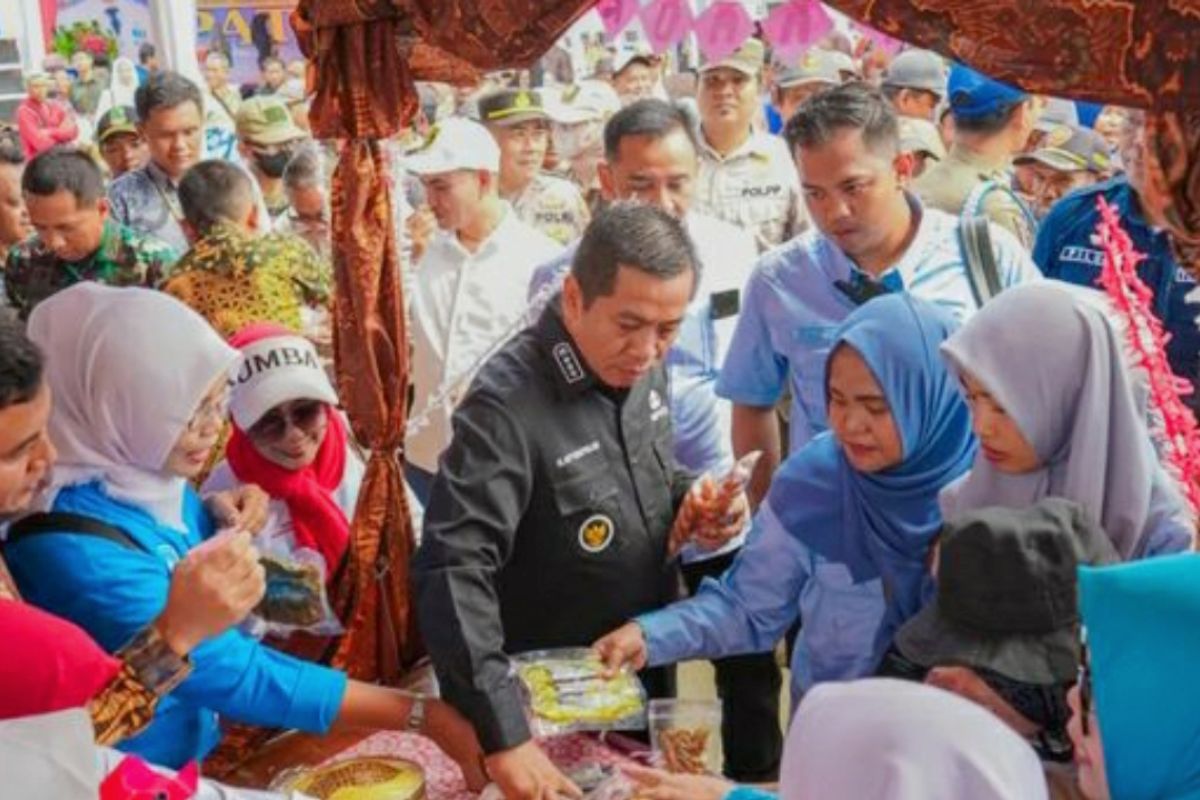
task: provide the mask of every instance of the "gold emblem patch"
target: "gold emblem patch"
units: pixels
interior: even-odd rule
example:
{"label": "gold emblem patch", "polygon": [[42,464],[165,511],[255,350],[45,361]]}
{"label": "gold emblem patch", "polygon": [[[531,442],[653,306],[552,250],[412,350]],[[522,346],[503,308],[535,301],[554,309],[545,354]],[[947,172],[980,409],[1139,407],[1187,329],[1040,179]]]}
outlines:
{"label": "gold emblem patch", "polygon": [[1060,147],[1070,140],[1073,134],[1072,128],[1063,124],[1052,129],[1046,136],[1046,147]]}
{"label": "gold emblem patch", "polygon": [[579,543],[584,550],[590,553],[599,553],[607,549],[614,538],[615,529],[612,519],[606,515],[598,514],[590,517],[582,524],[579,530]]}

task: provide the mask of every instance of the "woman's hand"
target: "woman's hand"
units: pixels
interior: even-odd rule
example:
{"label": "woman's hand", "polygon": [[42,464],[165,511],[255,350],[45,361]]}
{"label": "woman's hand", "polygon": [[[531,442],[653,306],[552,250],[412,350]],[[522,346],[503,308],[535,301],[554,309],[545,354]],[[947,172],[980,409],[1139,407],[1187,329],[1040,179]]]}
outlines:
{"label": "woman's hand", "polygon": [[254,535],[260,532],[268,521],[270,496],[257,485],[248,484],[238,488],[211,494],[204,498],[205,506],[216,522],[218,528],[236,528]]}
{"label": "woman's hand", "polygon": [[611,678],[627,665],[637,672],[645,667],[648,659],[648,652],[644,634],[640,625],[635,622],[630,622],[607,634],[592,645],[592,649],[604,665],[605,675]]}
{"label": "woman's hand", "polygon": [[185,655],[205,639],[218,635],[244,619],[262,598],[265,590],[264,572],[249,534],[240,530],[230,530],[210,539],[188,553],[177,565],[172,574],[167,605],[154,623],[165,642],[180,656]]}
{"label": "woman's hand", "polygon": [[457,763],[462,771],[468,787],[473,792],[480,792],[489,782],[484,766],[484,755],[472,726],[452,707],[440,700],[432,699],[426,700],[425,720],[420,733],[432,740]]}
{"label": "woman's hand", "polygon": [[674,774],[660,770],[631,765],[622,765],[621,770],[639,786],[635,795],[638,800],[723,800],[737,785],[723,778],[704,775]]}

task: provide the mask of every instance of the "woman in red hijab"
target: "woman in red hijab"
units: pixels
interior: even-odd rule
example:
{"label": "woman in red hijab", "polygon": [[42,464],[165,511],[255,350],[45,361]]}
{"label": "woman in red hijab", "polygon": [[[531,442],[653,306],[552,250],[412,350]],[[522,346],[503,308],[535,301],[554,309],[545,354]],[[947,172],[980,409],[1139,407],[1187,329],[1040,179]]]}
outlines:
{"label": "woman in red hijab", "polygon": [[338,399],[312,343],[295,332],[273,323],[257,323],[241,330],[230,341],[245,357],[232,377],[231,410],[234,425],[226,450],[226,460],[215,469],[204,491],[218,491],[248,484],[259,485],[271,498],[269,522],[255,543],[266,553],[310,551],[300,561],[320,556],[327,582],[332,582],[346,556],[351,522],[365,466],[350,441],[346,424],[337,408]]}

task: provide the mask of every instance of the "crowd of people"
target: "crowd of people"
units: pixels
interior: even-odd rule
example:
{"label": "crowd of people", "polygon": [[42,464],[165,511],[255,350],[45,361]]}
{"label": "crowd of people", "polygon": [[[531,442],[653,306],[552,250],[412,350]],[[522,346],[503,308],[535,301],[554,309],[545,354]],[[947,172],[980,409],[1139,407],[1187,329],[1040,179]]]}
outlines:
{"label": "crowd of people", "polygon": [[[674,63],[626,40],[612,50],[589,38],[584,71],[558,46],[535,71],[496,73],[467,88],[420,83],[416,117],[387,149],[412,357],[404,474],[419,545],[411,567],[413,605],[440,688],[439,699],[349,679],[288,637],[247,624],[266,592],[262,555],[315,566],[330,597],[343,581],[364,463],[330,377],[333,257],[329,179],[339,143],[312,139],[301,68],[267,55],[257,85],[233,86],[224,52],[203,54],[203,84],[159,67],[152,48],[99,66],[84,52],[27,77],[28,96],[0,140],[0,247],[5,307],[0,327],[0,510],[8,520],[0,565],[0,720],[87,706],[98,742],[174,770],[215,750],[225,722],[320,733],[351,728],[419,731],[455,758],[472,790],[493,781],[508,800],[583,796],[534,740],[510,655],[559,647],[592,647],[609,670],[636,669],[652,698],[673,695],[677,662],[712,660],[722,711],[724,777],[629,770],[645,800],[742,800],[835,798],[1015,800],[1200,797],[1200,720],[1190,702],[1200,578],[1195,512],[1156,438],[1149,374],[1130,354],[1128,324],[1097,285],[1106,255],[1094,238],[1101,197],[1119,211],[1181,385],[1200,382],[1195,277],[1150,201],[1141,112],[1032,96],[925,50],[863,56],[840,33],[786,62],[755,38],[718,60]],[[744,487],[708,501],[695,487],[758,453]]]}

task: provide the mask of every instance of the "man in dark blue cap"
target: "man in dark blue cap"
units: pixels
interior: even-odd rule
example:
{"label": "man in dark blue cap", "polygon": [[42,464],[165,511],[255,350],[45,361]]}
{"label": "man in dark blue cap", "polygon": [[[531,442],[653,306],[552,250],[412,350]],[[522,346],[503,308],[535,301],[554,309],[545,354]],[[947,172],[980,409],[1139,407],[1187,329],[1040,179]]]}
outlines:
{"label": "man in dark blue cap", "polygon": [[1026,247],[1032,247],[1035,230],[1033,217],[1011,188],[1011,159],[1023,150],[1036,121],[1030,96],[1021,90],[993,80],[961,65],[954,65],[948,80],[947,97],[955,122],[955,136],[947,158],[921,176],[912,186],[925,205],[956,215],[983,216],[1013,232]]}

